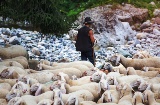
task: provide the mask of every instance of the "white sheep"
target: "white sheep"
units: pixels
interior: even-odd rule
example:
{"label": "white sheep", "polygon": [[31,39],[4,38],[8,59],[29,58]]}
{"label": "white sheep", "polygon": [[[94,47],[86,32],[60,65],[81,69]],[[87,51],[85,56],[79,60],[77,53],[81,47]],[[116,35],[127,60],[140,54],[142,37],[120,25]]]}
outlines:
{"label": "white sheep", "polygon": [[24,83],[24,82],[19,81],[10,89],[12,90],[17,89],[21,91],[23,91],[21,92],[25,95],[30,94],[30,86]]}
{"label": "white sheep", "polygon": [[21,76],[18,78],[18,82],[19,81],[25,82],[24,83],[29,85],[30,86],[31,86],[36,83],[39,83],[38,80],[37,80],[33,78],[31,78],[27,76]]}
{"label": "white sheep", "polygon": [[52,81],[52,79],[54,76],[54,74],[50,72],[41,72],[37,73],[33,73],[25,75],[24,76],[35,79],[40,83],[42,83],[42,84],[47,82]]}
{"label": "white sheep", "polygon": [[7,103],[6,99],[0,99],[0,101],[1,105],[7,105]]}
{"label": "white sheep", "polygon": [[118,66],[114,66],[112,70],[114,72],[120,72],[118,73],[122,74],[126,75],[127,73],[126,68],[121,64]]}
{"label": "white sheep", "polygon": [[138,59],[151,58],[152,56],[146,51],[139,51],[135,53],[132,57],[134,59]]}
{"label": "white sheep", "polygon": [[82,72],[78,69],[72,67],[70,68],[64,68],[51,70],[43,70],[43,72],[48,71],[46,72],[50,72],[56,75],[60,72],[63,72],[66,73],[71,79],[73,75],[77,75],[75,76],[79,78],[82,76]]}
{"label": "white sheep", "polygon": [[122,55],[115,55],[110,58],[110,63],[111,61],[112,65],[118,66],[120,62],[124,67],[128,68],[126,67],[133,67],[137,70],[141,70],[142,68],[146,66],[147,67],[156,67],[156,68],[160,67],[160,58],[158,57],[149,58],[139,59],[134,59],[126,58]]}
{"label": "white sheep", "polygon": [[95,102],[91,101],[84,101],[80,102],[80,105],[97,105]]}
{"label": "white sheep", "polygon": [[45,60],[41,60],[40,63],[43,64],[49,65],[54,67],[59,66],[67,67],[66,66],[68,67],[69,64],[71,66],[80,64],[81,66],[81,64],[87,66],[89,68],[94,68],[93,64],[91,62],[87,61],[77,61],[66,63],[62,63],[52,62]]}
{"label": "white sheep", "polygon": [[69,93],[77,91],[83,89],[90,91],[93,95],[94,96],[94,100],[97,101],[100,96],[104,91],[109,89],[110,88],[109,85],[106,80],[102,79],[99,83],[92,82],[90,83],[78,86],[71,86],[70,88],[70,86],[66,84],[66,89],[67,93]]}
{"label": "white sheep", "polygon": [[78,79],[76,80],[71,80],[68,75],[62,72],[60,72],[60,74],[59,72],[57,76],[60,77],[60,80],[63,81],[72,86],[85,84],[88,83],[92,82],[90,80],[90,76],[86,76]]}
{"label": "white sheep", "polygon": [[147,72],[148,71],[158,71],[160,74],[160,68],[148,67],[143,67],[142,70]]}
{"label": "white sheep", "polygon": [[17,79],[0,79],[0,83],[8,83],[12,86],[11,87],[17,82]]}
{"label": "white sheep", "polygon": [[16,61],[13,61],[8,60],[0,62],[0,66],[4,66],[11,67],[12,66],[19,67],[23,69],[24,69],[24,68],[21,64]]}
{"label": "white sheep", "polygon": [[19,56],[23,56],[27,58],[28,58],[28,54],[26,50],[23,46],[19,45],[13,45],[13,46],[6,48],[0,47],[0,57],[3,59],[8,59],[13,58]]}
{"label": "white sheep", "polygon": [[43,64],[38,64],[37,66],[39,70],[53,70],[65,68],[75,68],[81,71],[81,73],[86,72],[84,71],[89,70],[91,69],[86,66],[87,65],[79,64],[78,63],[76,64],[72,63],[74,64],[70,63],[63,63],[65,64],[60,64],[57,66],[51,66]]}
{"label": "white sheep", "polygon": [[39,102],[38,103],[37,105],[52,105],[53,104],[53,100],[47,99],[43,99]]}
{"label": "white sheep", "polygon": [[118,103],[119,99],[119,95],[117,91],[118,90],[106,90],[102,95],[100,99],[99,99],[97,103]]}
{"label": "white sheep", "polygon": [[146,90],[142,93],[144,93],[144,100],[146,104],[148,102],[149,105],[160,105],[160,103],[156,102],[154,96],[153,92],[150,90]]}
{"label": "white sheep", "polygon": [[31,86],[30,89],[31,95],[32,93],[35,97],[36,96],[40,94],[47,92],[45,91],[50,91],[50,86],[52,85],[52,81],[51,83],[45,84],[36,83]]}
{"label": "white sheep", "polygon": [[[94,100],[94,97],[91,92],[89,92],[88,90],[79,90],[75,92],[69,93],[69,94],[62,94],[62,99],[64,103],[70,103],[68,102],[69,100],[68,99],[69,99],[70,96],[70,99],[74,98],[72,96],[76,96],[79,102],[78,103],[80,103],[81,101],[93,101]],[[79,104],[76,104],[79,105]],[[68,100],[68,101],[67,101]]]}
{"label": "white sheep", "polygon": [[3,61],[15,61],[21,64],[24,68],[25,69],[27,69],[29,66],[27,58],[23,56],[18,56],[16,57],[15,57],[11,59],[6,59]]}
{"label": "white sheep", "polygon": [[132,99],[132,104],[135,105],[145,105],[143,104],[144,102],[144,97],[142,93],[140,92],[135,92]]}
{"label": "white sheep", "polygon": [[119,98],[118,105],[132,105],[132,101],[131,103],[132,99],[132,92],[133,90],[131,86],[127,83],[124,82],[117,85],[117,90],[119,93]]}
{"label": "white sheep", "polygon": [[124,81],[129,84],[138,79],[142,79],[142,77],[137,75],[127,75],[129,76],[124,76],[117,78],[117,80],[118,84],[124,82]]}

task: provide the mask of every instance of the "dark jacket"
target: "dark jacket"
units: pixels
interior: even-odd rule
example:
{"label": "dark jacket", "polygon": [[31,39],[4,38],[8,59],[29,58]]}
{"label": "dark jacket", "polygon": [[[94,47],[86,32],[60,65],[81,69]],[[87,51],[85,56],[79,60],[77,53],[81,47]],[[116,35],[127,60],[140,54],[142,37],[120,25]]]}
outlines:
{"label": "dark jacket", "polygon": [[92,46],[93,46],[89,35],[89,31],[92,29],[88,28],[90,27],[84,26],[78,30],[77,38],[75,46],[76,46],[76,50],[79,51],[83,52],[90,51],[92,50]]}

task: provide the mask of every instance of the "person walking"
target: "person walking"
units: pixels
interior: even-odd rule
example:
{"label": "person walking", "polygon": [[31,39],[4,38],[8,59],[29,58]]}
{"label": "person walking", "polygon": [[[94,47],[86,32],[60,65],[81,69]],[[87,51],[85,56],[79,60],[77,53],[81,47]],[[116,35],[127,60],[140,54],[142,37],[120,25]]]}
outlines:
{"label": "person walking", "polygon": [[94,22],[95,21],[92,21],[90,17],[86,17],[84,20],[84,26],[81,27],[78,31],[78,33],[75,39],[76,40],[75,47],[76,45],[76,50],[81,52],[81,60],[83,60],[87,61],[87,58],[95,67],[95,58],[94,47],[93,49],[94,45],[94,44],[96,41],[93,34],[93,30],[90,28]]}

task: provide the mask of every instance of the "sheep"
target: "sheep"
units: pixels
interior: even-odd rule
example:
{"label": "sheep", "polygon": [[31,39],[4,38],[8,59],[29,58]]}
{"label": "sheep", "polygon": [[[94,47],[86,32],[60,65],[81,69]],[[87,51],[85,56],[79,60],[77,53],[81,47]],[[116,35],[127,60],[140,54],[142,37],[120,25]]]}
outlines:
{"label": "sheep", "polygon": [[144,91],[149,89],[150,90],[153,92],[156,98],[159,98],[160,94],[160,85],[158,84],[152,83],[154,84],[150,83],[147,83],[149,82],[145,81],[141,83],[138,88],[139,91]]}
{"label": "sheep", "polygon": [[127,72],[128,70],[127,74],[130,75],[138,75],[144,77],[155,77],[159,75],[159,72],[157,71],[149,71],[147,72],[139,70],[136,70],[132,67],[127,67]]}
{"label": "sheep", "polygon": [[30,86],[31,86],[36,83],[39,83],[37,79],[36,81],[36,79],[25,76],[21,76],[18,78],[18,82],[19,81],[25,82],[24,83],[29,85]]}
{"label": "sheep", "polygon": [[118,84],[116,88],[119,93],[119,98],[118,105],[132,105],[131,100],[132,102],[132,91],[134,91],[132,87],[127,83],[123,82],[123,83]]}
{"label": "sheep", "polygon": [[144,99],[145,103],[148,102],[149,104],[150,105],[160,105],[160,103],[156,102],[154,96],[153,92],[150,90],[146,90],[142,93],[144,93]]}
{"label": "sheep", "polygon": [[0,62],[0,66],[4,66],[11,67],[12,66],[19,67],[23,69],[24,69],[24,68],[21,64],[16,61],[13,61],[8,60]]}
{"label": "sheep", "polygon": [[23,92],[18,89],[13,89],[10,91],[9,92],[6,96],[7,97],[5,97],[7,101],[9,101],[15,97],[21,97],[23,94]]}
{"label": "sheep", "polygon": [[116,72],[110,72],[106,75],[105,73],[101,71],[99,71],[95,72],[94,74],[92,74],[91,78],[90,78],[92,82],[99,82],[101,78],[105,78],[105,79],[110,76],[121,77],[120,73]]}
{"label": "sheep", "polygon": [[75,92],[75,91],[83,89],[90,91],[93,95],[94,96],[94,100],[97,101],[100,96],[104,91],[109,89],[109,85],[106,80],[102,79],[99,83],[92,82],[90,83],[78,86],[71,86],[70,88],[70,86],[66,84],[66,89],[67,93]]}
{"label": "sheep", "polygon": [[84,72],[83,71],[82,77],[85,76],[90,76],[94,74],[97,70],[91,69],[92,70],[88,70]]}
{"label": "sheep", "polygon": [[[27,74],[26,71],[25,71],[22,69],[16,68],[18,69],[10,68],[6,68],[8,69],[4,69],[0,74],[1,79],[2,78],[9,79],[17,79],[22,75],[26,75]],[[22,73],[20,72],[24,72],[25,73]],[[21,71],[21,70],[22,70],[23,71]],[[18,72],[19,72],[19,73],[18,74]]]}
{"label": "sheep", "polygon": [[4,89],[11,90],[11,85],[8,83],[0,83],[0,89]]}
{"label": "sheep", "polygon": [[80,70],[72,67],[70,68],[64,68],[51,70],[43,70],[43,72],[48,71],[46,72],[50,72],[56,75],[57,74],[60,72],[63,72],[67,74],[71,79],[73,75],[76,75],[79,79],[82,75],[82,74]]}
{"label": "sheep", "polygon": [[64,81],[71,86],[80,85],[92,82],[90,80],[90,76],[86,76],[78,79],[79,80],[71,80],[68,75],[62,72],[60,72],[60,74],[59,72],[57,76],[60,77],[61,80]]}
{"label": "sheep", "polygon": [[144,102],[144,97],[142,93],[140,92],[135,92],[132,99],[132,104],[135,105],[145,105],[143,104]]}
{"label": "sheep", "polygon": [[67,65],[67,63],[63,65],[55,66],[55,67],[43,64],[38,64],[38,66],[37,64],[38,70],[53,70],[65,68],[72,68],[70,67],[75,68],[81,71],[81,73],[86,72],[84,71],[89,70],[91,69],[86,66],[81,64],[76,64],[78,65],[74,64],[70,63],[72,64],[68,63]]}
{"label": "sheep", "polygon": [[15,97],[11,99],[10,99],[7,105],[16,105],[16,102],[21,98],[19,97]]}
{"label": "sheep", "polygon": [[147,67],[156,67],[156,68],[160,67],[160,58],[159,57],[153,58],[155,57],[151,58],[137,59],[130,59],[126,58],[122,55],[115,55],[110,58],[110,62],[113,64],[111,65],[118,66],[120,62],[124,67],[128,68],[126,67],[133,67],[137,70],[141,70],[142,68],[146,66]]}
{"label": "sheep", "polygon": [[25,95],[30,94],[30,86],[20,81],[18,81],[12,88],[11,90],[18,89],[20,92],[21,90],[23,94],[21,95]]}
{"label": "sheep", "polygon": [[27,69],[29,66],[27,58],[23,56],[17,56],[19,57],[15,57],[11,59],[6,59],[3,61],[15,61],[21,64],[24,68],[25,69]]}
{"label": "sheep", "polygon": [[80,105],[97,105],[95,102],[91,101],[84,101],[80,102]]}
{"label": "sheep", "polygon": [[24,76],[35,79],[40,83],[42,83],[42,84],[47,82],[52,81],[52,79],[54,76],[54,74],[49,72],[41,72],[37,73],[33,73],[25,75]]}
{"label": "sheep", "polygon": [[0,79],[0,83],[7,83],[11,85],[11,88],[17,81],[17,79]]}
{"label": "sheep", "polygon": [[133,59],[137,59],[150,58],[152,57],[148,52],[144,51],[139,51],[132,56]]}
{"label": "sheep", "polygon": [[29,95],[25,95],[21,96],[20,93],[17,93],[21,91],[17,90],[14,90],[12,91],[16,91],[15,92],[11,94],[6,96],[6,99],[10,101],[12,99],[15,97],[21,97],[16,101],[18,102],[19,100],[20,104],[22,102],[23,103],[27,103],[24,105],[37,105],[37,103],[44,99],[45,97],[45,99],[49,99],[53,100],[53,91],[48,91],[40,95],[36,96]]}
{"label": "sheep", "polygon": [[43,99],[39,102],[38,103],[37,105],[52,105],[53,103],[53,101],[49,99]]}
{"label": "sheep", "polygon": [[117,80],[118,84],[124,82],[124,81],[129,84],[138,79],[142,79],[143,78],[137,75],[127,75],[129,76],[124,76],[117,78]]}
{"label": "sheep", "polygon": [[126,75],[127,73],[126,68],[121,64],[118,66],[113,67],[112,71],[115,72],[120,72],[118,73],[122,74]]}
{"label": "sheep", "polygon": [[7,105],[7,101],[4,99],[0,99],[0,101],[1,105]]}
{"label": "sheep", "polygon": [[13,46],[6,48],[4,48],[0,47],[0,56],[2,59],[2,60],[6,59],[10,59],[18,56],[23,56],[27,58],[28,58],[28,54],[26,50],[23,46],[19,45],[13,45]]}
{"label": "sheep", "polygon": [[30,89],[31,95],[32,93],[35,97],[36,96],[40,94],[47,92],[45,91],[50,91],[50,87],[52,84],[53,83],[45,84],[36,83],[32,85]]}
{"label": "sheep", "polygon": [[143,67],[142,70],[147,72],[148,71],[158,71],[160,74],[160,68],[148,67]]}
{"label": "sheep", "polygon": [[117,91],[118,90],[106,90],[102,95],[100,99],[99,99],[97,103],[118,103],[119,99],[119,95]]}
{"label": "sheep", "polygon": [[29,66],[29,68],[34,70],[38,70],[37,65],[38,67],[39,61],[38,60],[34,60],[30,59],[28,60]]}
{"label": "sheep", "polygon": [[[62,94],[62,99],[64,103],[66,103],[66,105],[68,104],[70,99],[73,99],[74,97],[73,96],[76,96],[78,100],[78,103],[82,102],[82,101],[93,101],[94,100],[94,97],[91,92],[89,92],[88,90],[79,90],[75,92],[69,93],[69,94]],[[79,105],[79,104],[75,104],[75,105]],[[69,99],[69,98],[71,98]],[[69,99],[69,100],[68,100]],[[67,100],[68,100],[68,101]]]}
{"label": "sheep", "polygon": [[9,92],[9,90],[5,89],[0,89],[0,98],[3,98],[4,99]]}
{"label": "sheep", "polygon": [[77,61],[66,63],[61,63],[51,62],[46,60],[42,60],[41,59],[40,64],[44,64],[50,66],[56,67],[57,66],[70,67],[71,67],[78,64],[78,65],[81,64],[79,65],[84,65],[88,67],[89,68],[94,68],[93,64],[88,61]]}

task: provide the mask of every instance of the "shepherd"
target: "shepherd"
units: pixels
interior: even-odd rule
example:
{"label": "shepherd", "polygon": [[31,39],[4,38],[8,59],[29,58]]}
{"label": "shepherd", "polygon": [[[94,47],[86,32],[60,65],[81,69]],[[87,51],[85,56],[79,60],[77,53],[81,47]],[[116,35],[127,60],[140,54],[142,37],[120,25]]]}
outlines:
{"label": "shepherd", "polygon": [[78,28],[78,33],[75,39],[76,41],[76,45],[75,43],[76,49],[76,50],[81,52],[81,60],[83,60],[87,61],[87,58],[95,67],[95,56],[94,49],[94,45],[97,41],[95,40],[93,30],[91,28],[92,24],[93,26],[94,21],[92,21],[90,17],[86,17],[83,23],[85,25],[83,26],[79,29]]}

